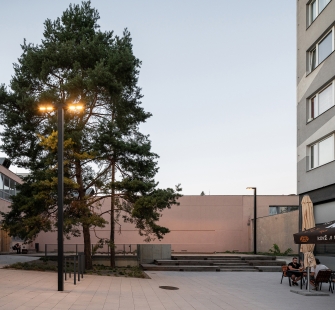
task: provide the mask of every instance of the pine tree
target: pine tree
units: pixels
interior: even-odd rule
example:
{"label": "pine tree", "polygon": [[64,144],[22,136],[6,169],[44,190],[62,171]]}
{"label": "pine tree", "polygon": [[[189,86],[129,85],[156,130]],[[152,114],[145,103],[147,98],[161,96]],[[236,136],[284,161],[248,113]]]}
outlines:
{"label": "pine tree", "polygon": [[[100,214],[99,208],[102,198],[111,197],[111,237],[107,242],[114,246],[114,224],[121,217],[126,221],[134,223],[140,234],[145,236],[147,241],[153,237],[162,238],[170,230],[157,224],[163,210],[177,204],[181,189],[158,189],[154,177],[158,170],[157,163],[158,156],[151,152],[151,144],[149,138],[139,132],[139,125],[152,116],[141,107],[141,91],[137,84],[141,62],[133,54],[130,32],[126,29],[121,37],[115,35],[111,32],[101,32],[97,23],[99,15],[89,1],[78,5],[71,5],[56,21],[46,20],[43,41],[38,45],[23,43],[22,47],[23,53],[14,66],[15,73],[8,89],[2,84],[0,88],[0,122],[5,128],[1,134],[3,142],[2,149],[17,166],[29,169],[31,173],[20,187],[21,192],[15,197],[8,213],[3,213],[3,226],[12,235],[31,241],[42,231],[49,231],[57,228],[57,127],[56,113],[41,114],[37,108],[41,103],[48,102],[66,107],[69,103],[83,103],[86,109],[83,113],[72,115],[69,111],[65,111],[64,154],[64,232],[67,237],[83,234],[86,268],[92,268],[91,252],[90,227],[103,227],[107,223]],[[89,188],[94,188],[95,195],[88,195]]]}

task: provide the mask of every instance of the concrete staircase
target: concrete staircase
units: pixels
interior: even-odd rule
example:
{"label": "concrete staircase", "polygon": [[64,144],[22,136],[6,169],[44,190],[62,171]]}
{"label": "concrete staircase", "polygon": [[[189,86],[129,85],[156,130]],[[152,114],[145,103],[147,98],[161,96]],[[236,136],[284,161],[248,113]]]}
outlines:
{"label": "concrete staircase", "polygon": [[281,266],[287,263],[284,261],[279,261],[273,256],[247,255],[249,256],[223,255],[173,255],[170,260],[155,260],[153,264],[141,264],[142,270],[153,271],[210,271],[233,272],[272,272],[281,271]]}

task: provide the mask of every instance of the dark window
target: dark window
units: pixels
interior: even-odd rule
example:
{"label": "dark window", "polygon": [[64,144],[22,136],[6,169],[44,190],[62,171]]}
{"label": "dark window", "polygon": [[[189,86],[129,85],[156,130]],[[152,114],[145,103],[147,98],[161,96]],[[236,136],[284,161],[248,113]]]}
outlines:
{"label": "dark window", "polygon": [[314,119],[314,108],[315,98],[314,96],[311,100],[311,118]]}
{"label": "dark window", "polygon": [[313,169],[315,167],[314,162],[314,157],[315,159],[314,154],[314,149],[315,149],[314,145],[312,146],[311,147],[311,169]]}
{"label": "dark window", "polygon": [[273,215],[285,213],[294,211],[299,209],[299,206],[269,206],[269,215]]}

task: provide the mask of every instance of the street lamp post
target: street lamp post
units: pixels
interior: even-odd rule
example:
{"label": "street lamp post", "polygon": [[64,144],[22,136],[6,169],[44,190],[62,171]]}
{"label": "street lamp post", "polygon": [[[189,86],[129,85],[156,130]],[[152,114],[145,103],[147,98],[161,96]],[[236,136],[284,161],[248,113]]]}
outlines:
{"label": "street lamp post", "polygon": [[63,105],[59,104],[57,114],[58,122],[58,184],[58,190],[57,188],[58,194],[58,291],[64,291],[63,266],[63,258],[64,254],[63,239],[63,207],[64,201],[64,166],[63,162],[64,146],[64,112]]}
{"label": "street lamp post", "polygon": [[257,254],[257,226],[256,222],[257,216],[257,201],[256,199],[257,195],[257,191],[256,187],[247,187],[247,189],[253,189],[254,191],[254,237],[253,235],[254,243],[254,254]]}
{"label": "street lamp post", "polygon": [[[57,104],[57,118],[58,140],[58,152],[57,156],[58,172],[58,182],[57,189],[58,195],[57,199],[58,209],[58,229],[57,233],[58,239],[57,243],[58,251],[58,291],[64,291],[64,280],[63,275],[64,255],[63,232],[63,219],[64,197],[64,162],[63,158],[64,150],[64,104]],[[39,106],[40,111],[45,112],[52,112],[54,109],[54,105],[49,105],[45,106]],[[79,105],[69,105],[68,108],[71,111],[78,111],[83,109],[83,105]]]}

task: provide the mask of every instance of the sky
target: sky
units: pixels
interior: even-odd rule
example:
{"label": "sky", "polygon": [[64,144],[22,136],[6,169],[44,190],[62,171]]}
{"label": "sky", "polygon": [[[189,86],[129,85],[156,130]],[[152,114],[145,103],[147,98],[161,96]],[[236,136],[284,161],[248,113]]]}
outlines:
{"label": "sky", "polygon": [[[92,5],[101,13],[99,23],[102,31],[112,31],[121,36],[126,27],[132,35],[134,55],[142,61],[138,85],[142,88],[144,109],[154,115],[140,128],[142,132],[151,136],[152,150],[160,156],[158,163],[160,168],[156,178],[161,188],[173,187],[180,182],[184,195],[199,195],[203,191],[208,195],[244,195],[253,194],[245,187],[257,187],[257,193],[263,195],[296,194],[296,86],[295,82],[296,68],[296,6],[295,1],[243,0],[236,1],[220,0],[91,0]],[[18,0],[14,1],[0,0],[0,31],[1,37],[0,82],[8,85],[13,74],[13,65],[22,52],[20,46],[25,38],[28,43],[40,43],[43,37],[44,21],[48,19],[55,20],[72,3],[82,3],[78,1]],[[23,171],[12,166],[11,171],[18,172]]]}

